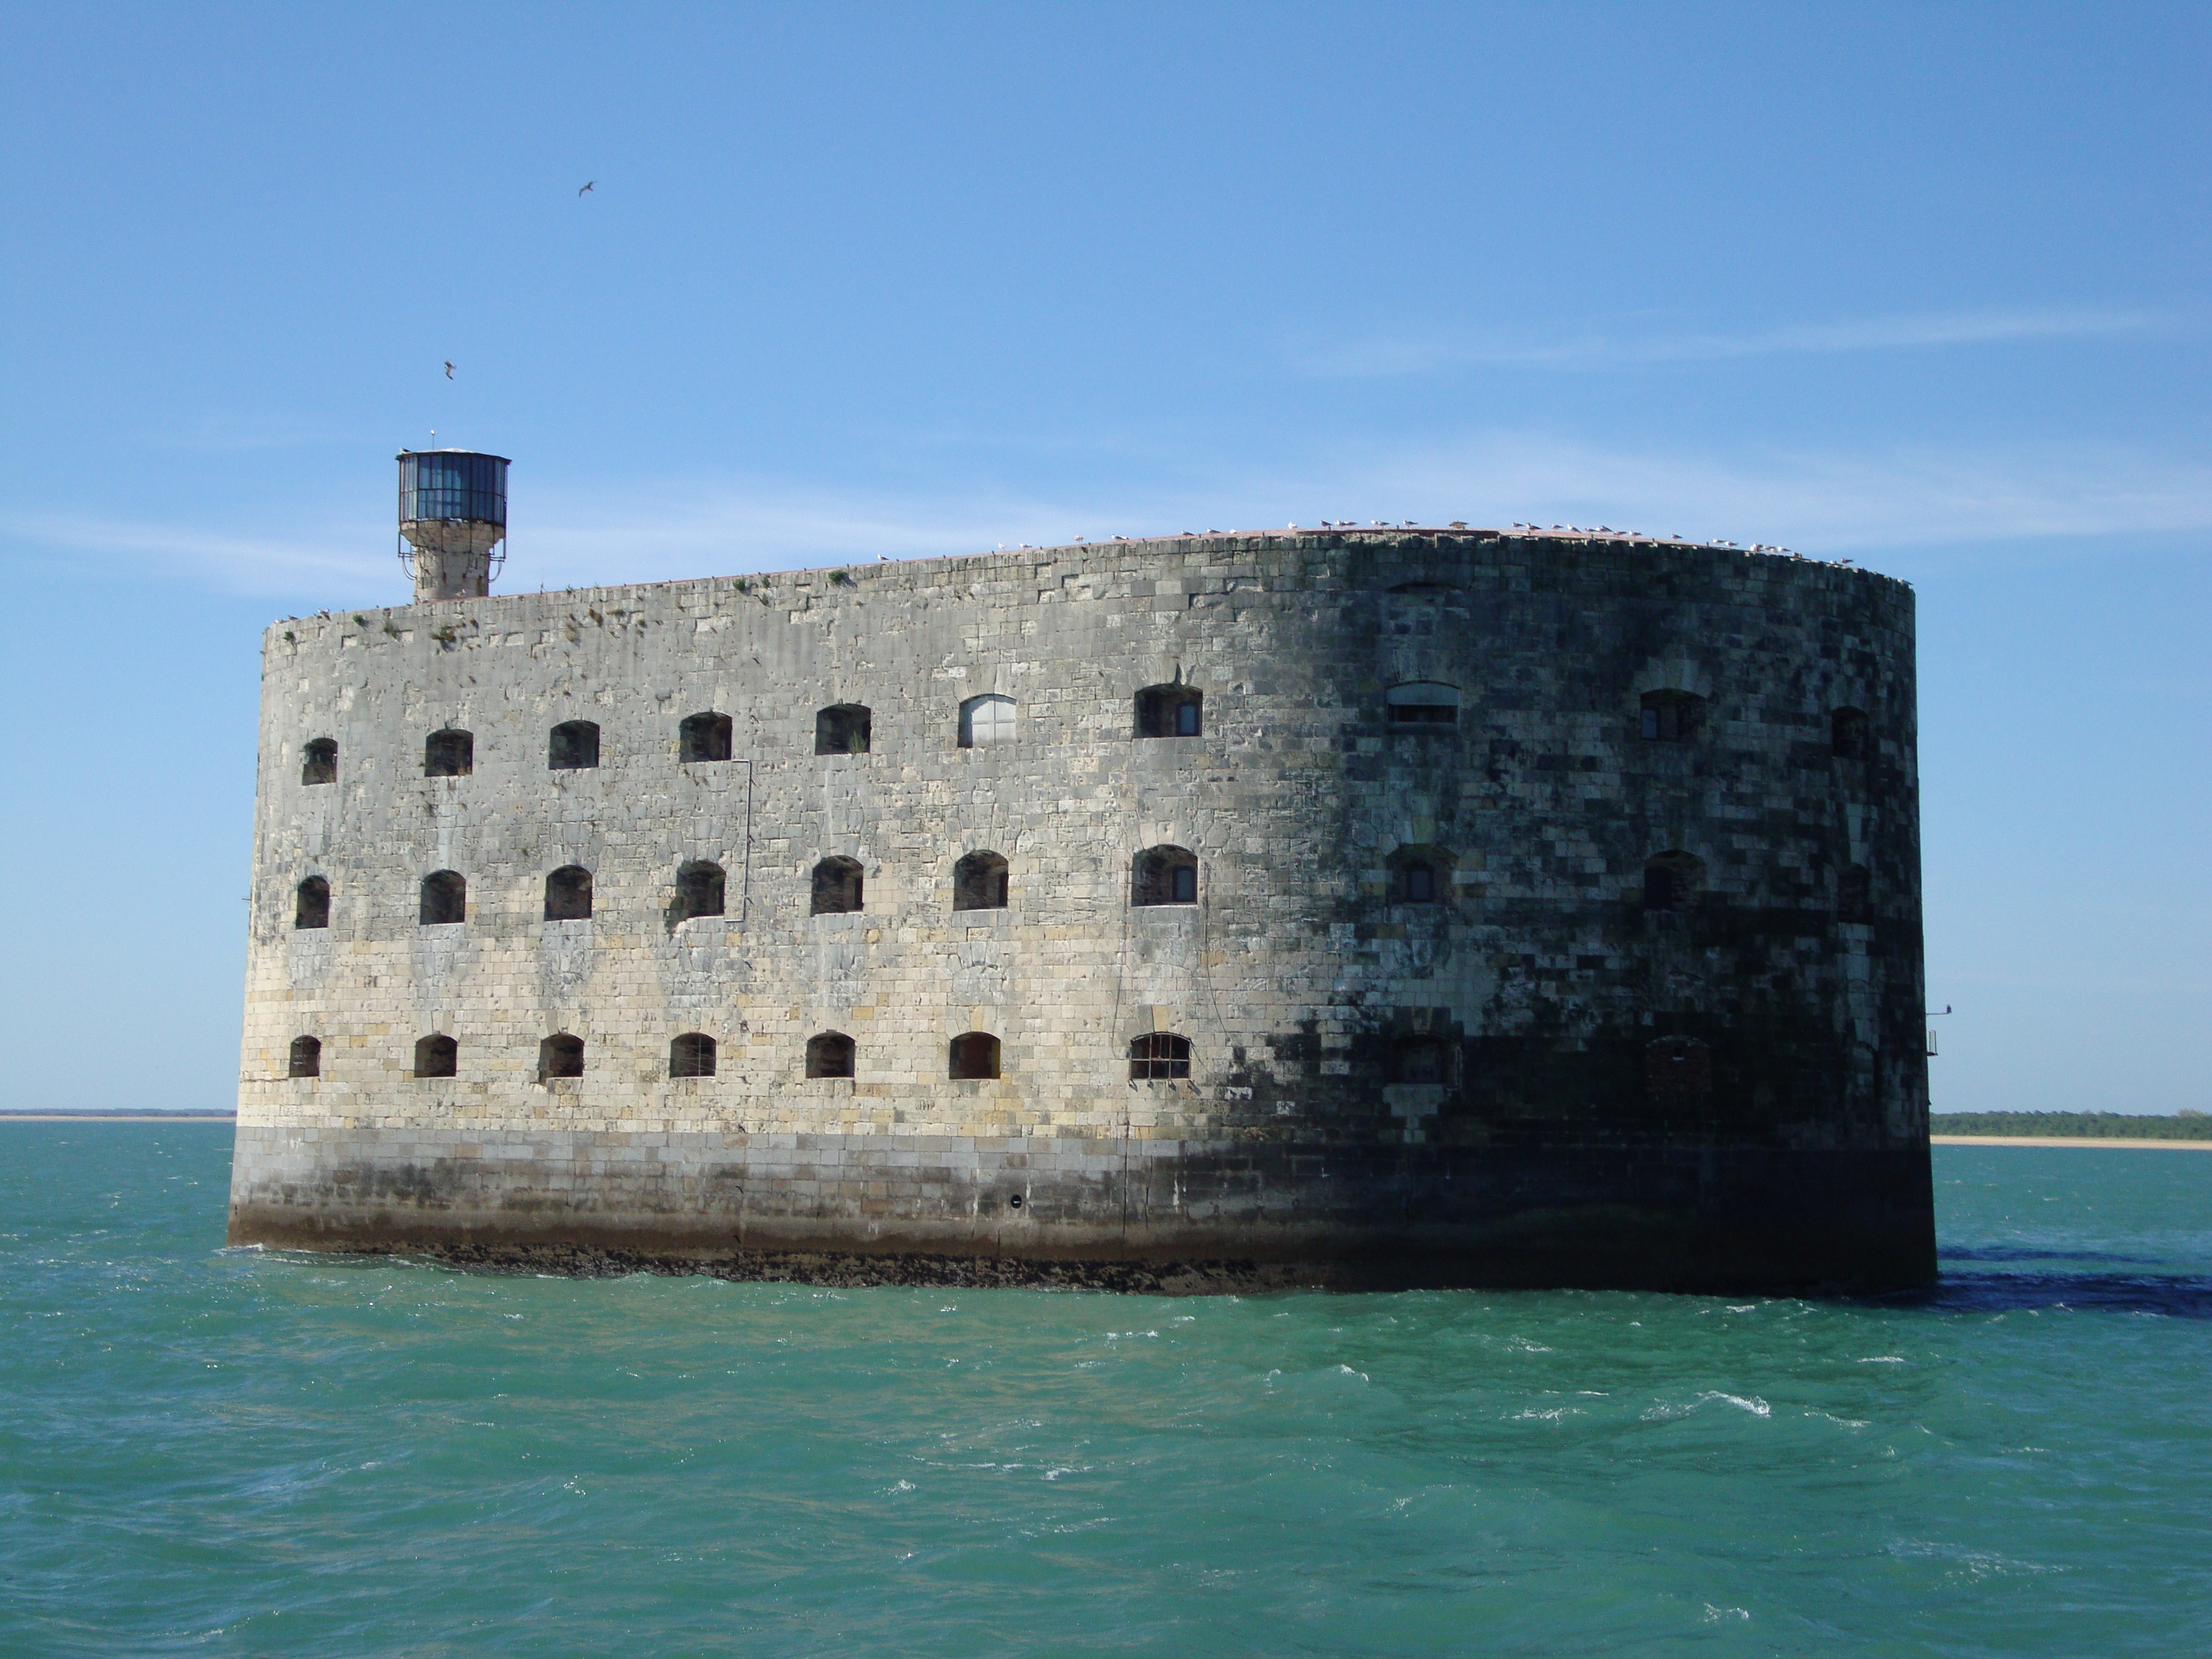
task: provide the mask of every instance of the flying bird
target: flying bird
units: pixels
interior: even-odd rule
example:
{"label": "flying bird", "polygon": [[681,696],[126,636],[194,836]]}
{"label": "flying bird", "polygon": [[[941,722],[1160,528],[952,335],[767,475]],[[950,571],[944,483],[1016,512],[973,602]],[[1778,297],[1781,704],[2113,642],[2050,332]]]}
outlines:
{"label": "flying bird", "polygon": [[451,379],[454,378],[454,365],[451,360],[446,360],[443,366],[446,378]]}
{"label": "flying bird", "polygon": [[593,191],[596,180],[592,180],[580,187],[577,193],[580,197],[583,194]]}

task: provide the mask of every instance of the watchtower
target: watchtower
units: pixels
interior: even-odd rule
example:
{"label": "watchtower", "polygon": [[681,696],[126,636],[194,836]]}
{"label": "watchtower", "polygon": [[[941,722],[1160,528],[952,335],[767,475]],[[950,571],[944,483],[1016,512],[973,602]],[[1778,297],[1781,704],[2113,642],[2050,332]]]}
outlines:
{"label": "watchtower", "polygon": [[403,541],[398,557],[412,574],[416,602],[488,596],[490,579],[504,562],[504,551],[497,550],[506,534],[507,459],[481,453],[445,449],[398,453],[398,533]]}

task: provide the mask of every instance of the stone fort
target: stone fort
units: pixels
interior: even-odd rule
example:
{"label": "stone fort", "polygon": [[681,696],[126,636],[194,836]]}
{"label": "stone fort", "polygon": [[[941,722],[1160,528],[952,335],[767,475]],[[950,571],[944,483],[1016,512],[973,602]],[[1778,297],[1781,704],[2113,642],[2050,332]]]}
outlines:
{"label": "stone fort", "polygon": [[1875,1290],[1932,1277],[1911,590],[1881,574],[1769,551],[1615,534],[1451,526],[1173,536],[745,577],[492,596],[483,537],[416,546],[416,603],[277,623],[266,635],[232,1240],[596,1272],[638,1267],[832,1282],[1054,1283],[1161,1290],[1498,1285]]}

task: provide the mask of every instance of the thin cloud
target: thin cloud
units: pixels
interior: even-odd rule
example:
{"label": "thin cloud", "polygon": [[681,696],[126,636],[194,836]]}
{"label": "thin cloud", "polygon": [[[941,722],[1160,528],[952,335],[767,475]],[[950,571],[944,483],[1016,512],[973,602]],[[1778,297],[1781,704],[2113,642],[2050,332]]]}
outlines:
{"label": "thin cloud", "polygon": [[[649,493],[666,506],[641,516],[629,489],[618,496],[566,489],[539,496],[514,524],[502,590],[582,586],[969,553],[1089,539],[1336,520],[1605,525],[1661,535],[1779,544],[1820,555],[1946,544],[2212,531],[2212,463],[2112,447],[1717,456],[1650,448],[1611,447],[1539,434],[1495,431],[1415,448],[1345,451],[1291,471],[1225,475],[1206,488],[1131,489],[1071,504],[1004,492],[885,495],[737,479],[666,483]],[[210,586],[321,606],[405,602],[390,524],[335,525],[303,537],[87,518],[45,517],[1,526],[18,541],[78,562],[164,571]]]}
{"label": "thin cloud", "polygon": [[1301,367],[1311,374],[1352,378],[1427,374],[1484,366],[1586,372],[1794,354],[1831,354],[2148,333],[2172,328],[2179,319],[2166,313],[2082,307],[2044,307],[1866,319],[1790,325],[1749,332],[1626,335],[1589,333],[1565,339],[1460,334],[1373,337],[1297,353]]}

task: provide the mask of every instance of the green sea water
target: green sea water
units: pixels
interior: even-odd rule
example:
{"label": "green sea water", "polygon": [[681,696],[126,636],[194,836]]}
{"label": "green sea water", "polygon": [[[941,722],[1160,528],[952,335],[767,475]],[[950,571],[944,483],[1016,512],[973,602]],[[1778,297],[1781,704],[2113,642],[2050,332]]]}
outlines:
{"label": "green sea water", "polygon": [[1575,1292],[1174,1299],[1007,1291],[841,1291],[650,1277],[579,1282],[221,1249],[230,1132],[203,1124],[0,1123],[0,1655],[2197,1655],[2212,1651],[2212,1153],[1943,1147],[1936,1155],[1946,1279],[1931,1296],[1878,1304]]}

